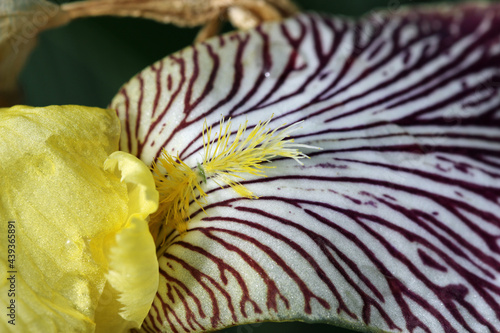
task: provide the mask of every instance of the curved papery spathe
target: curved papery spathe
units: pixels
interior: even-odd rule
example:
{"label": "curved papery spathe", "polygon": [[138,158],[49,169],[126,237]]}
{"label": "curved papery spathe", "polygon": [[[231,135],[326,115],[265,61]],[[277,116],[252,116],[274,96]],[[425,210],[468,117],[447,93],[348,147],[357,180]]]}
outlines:
{"label": "curved papery spathe", "polygon": [[97,331],[118,332],[120,328],[139,327],[147,312],[158,285],[158,267],[152,238],[148,231],[146,219],[157,208],[158,198],[151,174],[146,166],[134,156],[121,152],[116,153],[120,127],[114,111],[77,106],[53,106],[42,108],[18,106],[0,110],[0,217],[2,221],[2,238],[7,236],[7,220],[15,225],[15,242],[0,242],[2,253],[7,253],[7,245],[14,245],[15,260],[9,262],[5,256],[0,259],[1,271],[15,276],[15,295],[9,296],[7,290],[11,287],[4,274],[0,283],[2,304],[8,304],[13,297],[17,308],[15,325],[8,324],[5,319],[0,322],[1,331],[52,332],[90,332]]}
{"label": "curved papery spathe", "polygon": [[183,238],[172,231],[167,238],[167,250],[160,260],[160,288],[144,326],[146,332],[160,331],[191,332],[209,330],[235,324],[266,320],[298,320],[330,322],[358,329],[378,329],[397,332],[496,332],[500,326],[500,90],[500,5],[483,3],[375,13],[357,22],[343,18],[303,15],[281,23],[264,25],[255,30],[230,34],[193,46],[152,65],[130,81],[111,102],[122,122],[121,148],[138,156],[149,165],[164,149],[194,167],[203,157],[202,127],[204,120],[217,131],[220,117],[231,118],[235,127],[247,121],[249,129],[274,114],[270,127],[304,120],[301,129],[293,133],[296,143],[322,147],[323,151],[302,151],[311,157],[303,166],[287,160],[277,160],[265,179],[249,177],[241,183],[261,199],[253,200],[239,197],[229,188],[222,189],[209,179],[203,189],[207,194],[204,214],[196,205],[190,205],[190,222]]}

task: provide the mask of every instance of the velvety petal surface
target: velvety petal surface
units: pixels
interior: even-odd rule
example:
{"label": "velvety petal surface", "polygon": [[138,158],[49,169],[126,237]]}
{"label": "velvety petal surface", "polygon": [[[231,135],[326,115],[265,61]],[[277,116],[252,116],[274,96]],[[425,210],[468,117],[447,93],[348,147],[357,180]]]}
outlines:
{"label": "velvety petal surface", "polygon": [[235,126],[248,120],[249,128],[275,114],[270,127],[305,120],[294,134],[297,143],[322,147],[323,151],[302,150],[312,158],[301,165],[291,160],[274,160],[266,178],[247,177],[242,183],[261,199],[253,200],[239,197],[230,187],[222,189],[209,180],[204,188],[208,195],[204,213],[193,203],[188,231],[182,237],[172,230],[167,239],[169,247],[160,260],[160,287],[143,329],[148,332],[165,331],[181,332],[204,331],[236,324],[267,320],[297,320],[327,322],[357,329],[415,332],[496,332],[500,326],[500,39],[500,5],[472,4],[452,8],[446,6],[375,13],[357,22],[345,18],[302,15],[281,23],[264,25],[255,30],[230,34],[190,47],[149,67],[126,84],[112,102],[122,122],[121,149],[133,153],[149,165],[164,147],[193,167],[203,158],[202,126],[204,119],[217,130],[220,117],[231,117]]}

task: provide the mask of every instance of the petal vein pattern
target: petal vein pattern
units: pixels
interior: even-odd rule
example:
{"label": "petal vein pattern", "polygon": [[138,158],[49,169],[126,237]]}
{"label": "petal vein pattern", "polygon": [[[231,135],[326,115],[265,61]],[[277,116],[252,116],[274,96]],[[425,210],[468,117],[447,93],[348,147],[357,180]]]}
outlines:
{"label": "petal vein pattern", "polygon": [[150,165],[164,148],[193,167],[203,159],[202,125],[204,120],[217,131],[220,117],[230,117],[235,125],[248,121],[249,128],[275,114],[270,126],[305,121],[293,135],[296,143],[322,147],[321,151],[303,151],[312,158],[302,165],[279,159],[263,179],[249,177],[241,183],[261,198],[257,201],[239,197],[229,188],[221,188],[208,178],[206,213],[191,204],[189,230],[181,237],[173,230],[167,238],[168,249],[160,260],[160,288],[143,330],[150,331],[196,332],[263,320],[298,320],[327,322],[361,330],[379,329],[397,332],[497,332],[500,325],[500,40],[500,6],[496,4],[464,5],[457,7],[436,7],[376,13],[358,21],[308,14],[253,30],[225,35],[181,51],[149,67],[125,85],[112,102],[123,124],[121,149],[128,150]]}

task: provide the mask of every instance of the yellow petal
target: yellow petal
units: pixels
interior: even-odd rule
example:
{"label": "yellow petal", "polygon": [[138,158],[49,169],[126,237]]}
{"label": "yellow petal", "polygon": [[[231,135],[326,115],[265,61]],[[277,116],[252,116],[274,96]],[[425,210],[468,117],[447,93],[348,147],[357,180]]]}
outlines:
{"label": "yellow petal", "polygon": [[[119,123],[114,111],[76,106],[36,108],[19,106],[0,110],[0,210],[1,232],[0,253],[7,253],[8,221],[15,221],[15,258],[13,269],[4,254],[0,258],[0,298],[3,304],[8,304],[14,298],[16,308],[15,327],[4,320],[0,321],[0,331],[59,332],[92,332],[97,327],[95,323],[97,306],[101,307],[109,293],[103,294],[107,283],[108,267],[114,267],[113,253],[129,253],[134,251],[128,246],[122,251],[123,241],[132,238],[131,234],[140,236],[135,240],[135,248],[139,250],[141,241],[145,242],[145,248],[151,247],[141,227],[149,211],[154,210],[154,195],[148,194],[151,190],[133,190],[129,196],[131,187],[124,176],[123,181],[112,172],[104,171],[104,162],[112,152],[118,149]],[[15,297],[10,297],[7,292],[11,286],[5,275],[7,271],[15,271]],[[152,260],[155,256],[153,251],[151,258],[144,259],[144,263],[139,269],[153,272]],[[146,196],[144,210],[134,199],[137,192]],[[141,321],[136,316],[129,315],[121,320]],[[140,304],[141,312],[129,307],[129,313],[141,313],[144,304]],[[117,273],[131,274],[123,269]],[[121,291],[127,290],[119,285]]]}
{"label": "yellow petal", "polygon": [[128,212],[130,218],[133,215],[144,220],[153,212],[158,208],[158,202],[159,194],[156,188],[155,182],[149,169],[142,161],[130,154],[118,151],[110,155],[104,164],[104,169],[115,174],[118,177],[127,185],[129,201],[128,204],[129,209]]}
{"label": "yellow petal", "polygon": [[115,152],[106,160],[104,168],[120,177],[127,186],[129,197],[129,207],[128,222],[126,227],[122,229],[109,241],[107,255],[109,264],[108,281],[105,290],[106,295],[105,302],[101,302],[97,310],[96,322],[98,332],[115,332],[134,327],[140,327],[150,308],[158,287],[159,273],[154,241],[149,231],[147,217],[157,210],[159,195],[155,188],[154,181],[150,172],[143,162],[128,153],[120,152]]}

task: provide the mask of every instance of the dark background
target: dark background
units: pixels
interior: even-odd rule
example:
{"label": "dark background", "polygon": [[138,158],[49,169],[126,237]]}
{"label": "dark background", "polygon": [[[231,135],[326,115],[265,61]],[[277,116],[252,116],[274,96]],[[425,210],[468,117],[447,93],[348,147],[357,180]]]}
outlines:
{"label": "dark background", "polygon": [[[92,106],[106,107],[123,83],[144,68],[167,55],[188,46],[194,39],[198,29],[179,28],[171,25],[164,25],[144,19],[103,17],[75,21],[66,26],[42,33],[39,38],[39,44],[32,54],[21,76],[21,84],[24,94],[24,104],[38,106],[56,104],[76,104]],[[340,15],[359,16],[375,9],[385,9],[422,3],[436,3],[439,1],[373,0],[295,0],[302,9]],[[291,323],[259,323],[224,330],[225,333],[310,332],[348,333],[352,331],[321,324]],[[459,1],[446,1],[456,3]]]}
{"label": "dark background", "polygon": [[[101,17],[76,20],[67,26],[44,32],[39,37],[39,44],[32,54],[21,76],[21,83],[24,94],[24,104],[39,106],[55,104],[76,104],[92,106],[106,107],[117,92],[120,86],[141,70],[156,61],[191,44],[198,30],[197,28],[179,28],[172,25],[164,25],[149,20],[132,18]],[[341,15],[358,16],[375,9],[394,8],[419,3],[423,1],[395,0],[295,0],[302,9]]]}

